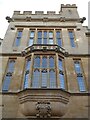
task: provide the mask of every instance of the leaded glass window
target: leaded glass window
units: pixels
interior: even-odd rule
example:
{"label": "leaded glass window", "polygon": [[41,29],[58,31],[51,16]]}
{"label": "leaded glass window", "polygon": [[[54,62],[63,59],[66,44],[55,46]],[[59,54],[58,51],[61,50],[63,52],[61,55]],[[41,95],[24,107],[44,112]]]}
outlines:
{"label": "leaded glass window", "polygon": [[42,55],[38,56],[40,55],[35,55],[34,58],[34,65],[33,72],[34,70],[33,75],[33,77],[32,84],[33,82],[32,86],[33,84],[32,88],[34,86],[33,83],[34,85],[37,78],[35,80],[36,73],[35,75],[36,72],[34,71],[40,72],[38,73],[39,75],[39,79],[36,81],[39,81],[38,85],[39,84],[38,86],[43,88],[46,87],[44,88],[49,87],[49,88],[54,87],[55,89],[56,85],[56,78],[55,74],[56,76],[55,64],[55,60],[54,56],[46,55]]}
{"label": "leaded glass window", "polygon": [[29,43],[28,44],[29,46],[33,45],[34,41],[35,33],[34,31],[30,31]]}
{"label": "leaded glass window", "polygon": [[50,68],[54,68],[55,64],[54,62],[54,58],[53,57],[49,57],[49,66]]}
{"label": "leaded glass window", "polygon": [[20,41],[22,36],[22,31],[20,30],[18,30],[17,35],[15,41],[14,46],[18,46],[17,47],[20,45]]}
{"label": "leaded glass window", "polygon": [[34,68],[39,68],[40,66],[40,57],[38,56],[37,55],[34,59]]}
{"label": "leaded glass window", "polygon": [[14,72],[15,60],[13,59],[9,59],[8,65],[7,68],[6,75],[5,75],[3,84],[2,91],[8,91],[9,89],[10,84],[13,72]]}
{"label": "leaded glass window", "polygon": [[40,82],[40,71],[37,69],[36,68],[33,72],[33,76],[32,87],[34,88],[38,88],[40,83],[39,80]]}
{"label": "leaded glass window", "polygon": [[61,33],[60,31],[56,31],[56,39],[58,46],[62,47],[62,44]]}
{"label": "leaded glass window", "polygon": [[29,79],[30,67],[31,61],[29,57],[26,61],[25,73],[24,78],[24,89],[29,87],[29,81],[30,77]]}
{"label": "leaded glass window", "polygon": [[69,35],[71,46],[71,47],[75,47],[76,45],[75,44],[74,35],[73,31],[69,31]]}
{"label": "leaded glass window", "polygon": [[65,78],[64,74],[63,61],[60,57],[58,60],[58,64],[59,74],[60,88],[65,89]]}
{"label": "leaded glass window", "polygon": [[58,64],[59,70],[63,71],[61,70],[63,70],[63,66],[62,59],[60,59],[58,60]]}
{"label": "leaded glass window", "polygon": [[56,75],[54,70],[50,70],[49,73],[50,86],[50,88],[56,88]]}
{"label": "leaded glass window", "polygon": [[42,78],[41,80],[43,81],[41,81],[42,85],[42,87],[47,87],[47,81],[48,79],[47,74],[47,70],[43,70],[41,71],[42,75],[41,74]]}
{"label": "leaded glass window", "polygon": [[42,57],[42,68],[47,68],[47,57]]}
{"label": "leaded glass window", "polygon": [[80,91],[83,91],[81,92],[86,91],[85,85],[84,81],[83,76],[77,76],[78,83]]}
{"label": "leaded glass window", "polygon": [[79,89],[81,92],[86,91],[84,78],[82,69],[80,60],[76,60],[74,61],[75,71],[77,75],[77,80],[79,88]]}
{"label": "leaded glass window", "polygon": [[60,85],[60,88],[65,89],[65,83],[64,76],[63,72],[59,72]]}

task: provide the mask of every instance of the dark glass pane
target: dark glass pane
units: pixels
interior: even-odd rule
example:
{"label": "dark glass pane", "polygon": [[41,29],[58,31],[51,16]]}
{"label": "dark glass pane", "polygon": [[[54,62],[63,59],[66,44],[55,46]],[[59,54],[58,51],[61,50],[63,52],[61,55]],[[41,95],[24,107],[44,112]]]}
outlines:
{"label": "dark glass pane", "polygon": [[65,89],[64,76],[63,74],[59,73],[60,86],[60,88]]}
{"label": "dark glass pane", "polygon": [[3,84],[2,91],[8,91],[11,79],[11,76],[5,76],[4,83]]}
{"label": "dark glass pane", "polygon": [[29,41],[29,45],[28,43],[29,46],[33,45],[33,38],[30,38]]}
{"label": "dark glass pane", "polygon": [[38,38],[42,38],[42,31],[39,31],[38,34]]}
{"label": "dark glass pane", "polygon": [[81,92],[86,91],[85,87],[84,80],[82,76],[78,76],[77,78],[79,86],[80,91],[83,91]]}
{"label": "dark glass pane", "polygon": [[44,38],[43,40],[43,44],[47,44],[47,38]]}
{"label": "dark glass pane", "polygon": [[44,31],[44,38],[47,38],[47,31]]}
{"label": "dark glass pane", "polygon": [[34,88],[38,88],[39,86],[40,74],[41,73],[37,70],[36,69],[33,73],[33,77],[32,86]]}
{"label": "dark glass pane", "polygon": [[58,30],[56,33],[56,38],[60,38],[60,32]]}
{"label": "dark glass pane", "polygon": [[62,41],[59,37],[57,40],[57,42],[58,46],[62,47]]}
{"label": "dark glass pane", "polygon": [[27,60],[26,67],[26,71],[30,69],[30,65],[31,61],[29,60]]}
{"label": "dark glass pane", "polygon": [[74,38],[73,32],[71,30],[69,33],[69,37],[72,38]]}
{"label": "dark glass pane", "polygon": [[38,44],[42,44],[42,38],[38,38],[37,43]]}
{"label": "dark glass pane", "polygon": [[53,32],[51,30],[49,33],[49,38],[53,38]]}
{"label": "dark glass pane", "polygon": [[70,38],[71,46],[74,47],[75,47],[75,45],[74,38]]}
{"label": "dark glass pane", "polygon": [[20,38],[16,38],[15,42],[15,46],[19,46],[20,44]]}
{"label": "dark glass pane", "polygon": [[22,35],[22,31],[18,31],[18,37],[21,37]]}
{"label": "dark glass pane", "polygon": [[49,73],[50,83],[50,88],[56,88],[56,76],[54,71],[52,69]]}
{"label": "dark glass pane", "polygon": [[30,37],[33,38],[34,38],[34,31],[31,31],[30,33]]}
{"label": "dark glass pane", "polygon": [[35,68],[39,68],[40,66],[40,57],[36,57],[35,59],[34,57],[34,66]]}
{"label": "dark glass pane", "polygon": [[79,62],[76,62],[75,65],[75,69],[76,73],[81,73],[81,67]]}
{"label": "dark glass pane", "polygon": [[8,65],[8,69],[7,72],[11,72],[11,74],[14,70],[14,67],[15,61],[9,61]]}
{"label": "dark glass pane", "polygon": [[42,59],[42,68],[47,68],[47,59],[48,58],[44,57]]}
{"label": "dark glass pane", "polygon": [[58,63],[59,67],[58,65],[59,69],[60,70],[62,71],[63,70],[63,66],[61,58],[60,60],[59,58]]}
{"label": "dark glass pane", "polygon": [[29,81],[29,74],[25,74],[24,84],[24,88],[28,88],[28,83],[29,85],[28,79]]}
{"label": "dark glass pane", "polygon": [[42,72],[42,87],[47,87],[47,72]]}
{"label": "dark glass pane", "polygon": [[52,58],[51,56],[49,59],[49,67],[51,68],[55,67],[54,60],[53,56]]}
{"label": "dark glass pane", "polygon": [[51,39],[53,38],[49,39],[49,44],[53,44],[53,39]]}

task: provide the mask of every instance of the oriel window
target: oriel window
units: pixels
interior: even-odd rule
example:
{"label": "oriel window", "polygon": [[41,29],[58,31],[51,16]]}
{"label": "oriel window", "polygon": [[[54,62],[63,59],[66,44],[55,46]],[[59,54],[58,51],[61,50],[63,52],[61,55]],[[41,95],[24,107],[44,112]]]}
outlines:
{"label": "oriel window", "polygon": [[55,88],[56,86],[56,73],[55,64],[55,60],[54,56],[46,55],[42,55],[38,56],[40,55],[35,55],[34,58],[34,64],[32,82],[32,87],[35,88],[33,87],[37,88],[35,87],[39,88],[37,87],[45,88],[49,87],[50,88]]}
{"label": "oriel window", "polygon": [[24,89],[29,87],[29,82],[30,76],[29,78],[30,73],[29,75],[30,71],[30,67],[31,61],[29,57],[26,61],[25,69],[24,80]]}
{"label": "oriel window", "polygon": [[58,63],[59,75],[60,87],[60,88],[65,89],[65,78],[64,73],[63,62],[61,58],[58,59]]}

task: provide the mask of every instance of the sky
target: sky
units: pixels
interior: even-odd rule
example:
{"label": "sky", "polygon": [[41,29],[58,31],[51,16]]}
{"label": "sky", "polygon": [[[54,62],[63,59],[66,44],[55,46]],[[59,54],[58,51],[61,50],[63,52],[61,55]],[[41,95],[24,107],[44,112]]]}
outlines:
{"label": "sky", "polygon": [[90,0],[0,0],[0,38],[2,38],[3,40],[4,37],[9,24],[6,20],[6,18],[5,20],[6,16],[8,16],[12,17],[13,13],[13,11],[21,11],[21,13],[24,11],[32,11],[33,14],[36,11],[44,11],[46,13],[48,11],[56,11],[57,14],[60,10],[61,6],[61,4],[76,4],[78,8],[77,9],[80,17],[83,18],[81,17],[86,17],[86,21],[83,24],[83,26],[88,26],[88,3]]}

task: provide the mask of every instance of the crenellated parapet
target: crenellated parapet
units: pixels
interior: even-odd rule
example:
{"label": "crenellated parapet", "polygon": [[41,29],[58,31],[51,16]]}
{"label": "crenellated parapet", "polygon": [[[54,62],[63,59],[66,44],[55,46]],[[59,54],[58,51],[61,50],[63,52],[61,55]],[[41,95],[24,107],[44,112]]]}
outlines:
{"label": "crenellated parapet", "polygon": [[61,8],[77,8],[76,4],[65,4],[67,5],[61,4]]}
{"label": "crenellated parapet", "polygon": [[5,18],[9,21],[7,22],[13,22],[22,20],[23,21],[31,22],[36,21],[41,21],[45,22],[52,21],[56,22],[54,21],[64,22],[68,21],[72,22],[70,21],[75,21],[81,23],[83,23],[85,19],[84,17],[82,18],[80,18],[77,11],[77,7],[76,4],[65,4],[67,5],[61,4],[61,7],[59,12],[57,14],[56,11],[47,11],[47,13],[46,13],[43,11],[33,11],[35,12],[29,11],[22,11],[24,12],[18,11],[14,11],[12,18],[8,16]]}
{"label": "crenellated parapet", "polygon": [[[33,14],[32,11],[23,11],[23,13],[20,12],[22,11],[14,11],[13,15],[33,15],[31,14],[38,15],[42,15],[46,14],[46,13],[43,12],[45,11],[35,11]],[[54,11],[47,11],[47,14],[48,15],[55,15],[57,13]]]}

